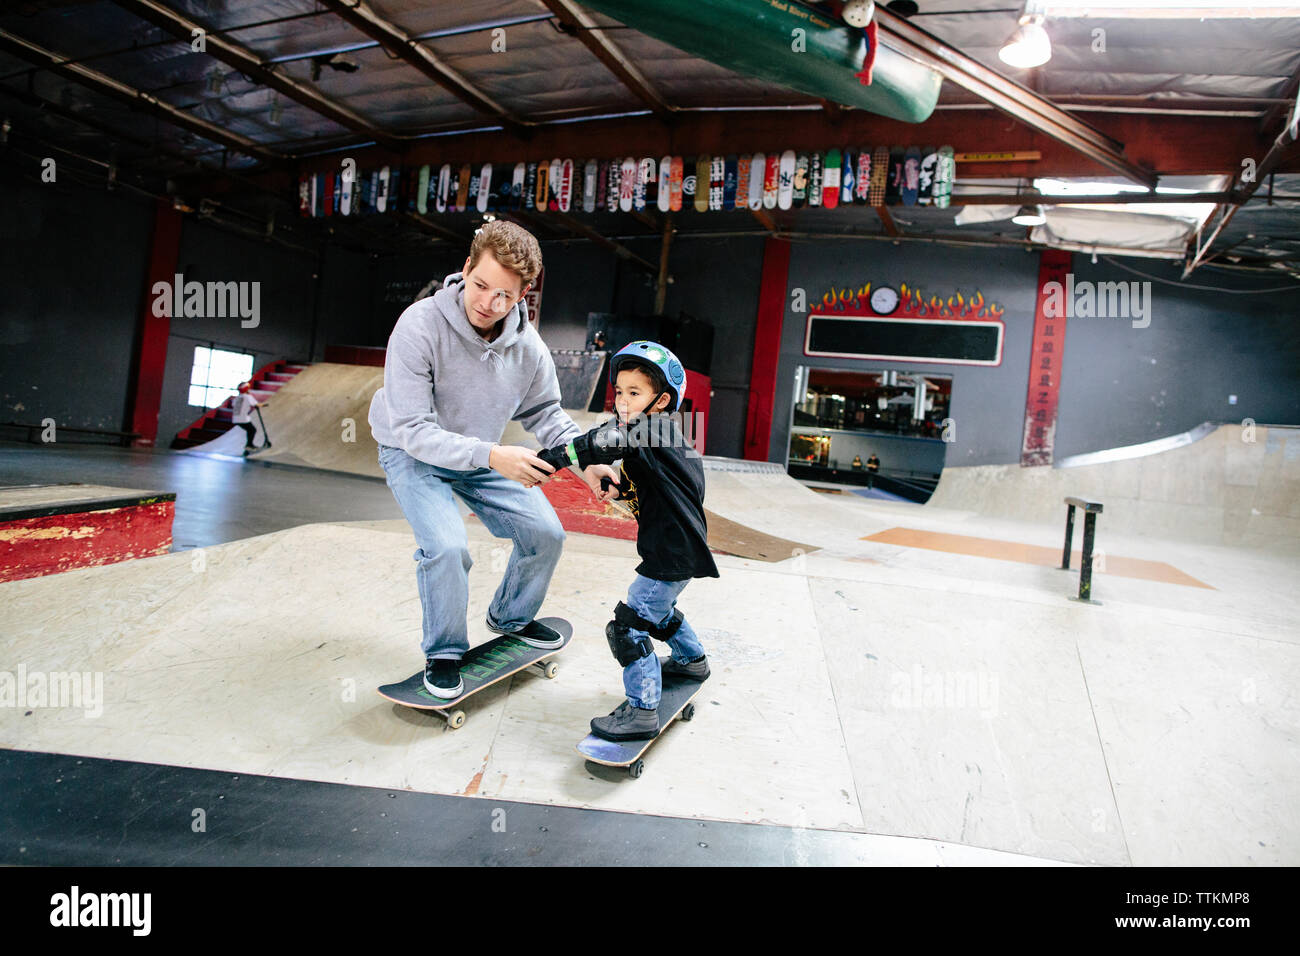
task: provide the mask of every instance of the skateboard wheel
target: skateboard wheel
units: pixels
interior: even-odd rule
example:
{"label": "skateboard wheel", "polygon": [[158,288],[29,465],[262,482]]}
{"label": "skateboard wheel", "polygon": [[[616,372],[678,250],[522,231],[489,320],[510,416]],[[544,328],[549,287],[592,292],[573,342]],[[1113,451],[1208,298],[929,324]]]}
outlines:
{"label": "skateboard wheel", "polygon": [[553,662],[546,662],[543,670],[544,676],[548,679],[554,679],[558,673],[558,665]]}
{"label": "skateboard wheel", "polygon": [[681,715],[681,719],[684,721],[691,721],[695,715],[695,706],[692,702],[684,708]]}
{"label": "skateboard wheel", "polygon": [[447,723],[450,728],[454,729],[458,729],[463,726],[466,720],[466,714],[462,711],[456,711],[447,716]]}
{"label": "skateboard wheel", "polygon": [[639,778],[642,774],[644,770],[644,761],[639,759],[638,759],[628,767],[628,773],[633,778]]}

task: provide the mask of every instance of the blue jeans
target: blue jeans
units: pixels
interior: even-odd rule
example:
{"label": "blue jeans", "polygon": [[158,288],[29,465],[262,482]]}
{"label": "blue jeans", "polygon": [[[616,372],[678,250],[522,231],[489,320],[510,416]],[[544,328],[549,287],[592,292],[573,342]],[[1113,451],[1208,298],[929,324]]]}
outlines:
{"label": "blue jeans", "polygon": [[[638,574],[629,589],[626,604],[643,618],[662,627],[673,616],[677,599],[690,580],[664,581],[648,578]],[[658,655],[652,654],[625,667],[623,674],[625,691],[632,706],[648,709],[657,709],[662,693],[661,665]],[[705,652],[689,622],[684,619],[675,635],[667,641],[673,658],[682,663],[701,657]],[[632,628],[631,635],[635,639],[647,636],[646,632]]]}
{"label": "blue jeans", "polygon": [[468,572],[473,563],[469,551],[466,531],[453,495],[457,496],[476,514],[494,537],[512,539],[514,545],[502,580],[487,612],[492,622],[503,630],[517,630],[534,619],[545,597],[565,539],[562,525],[539,486],[528,489],[488,468],[456,472],[419,461],[402,450],[380,444],[378,457],[388,484],[414,532],[418,547],[413,556],[423,613],[421,650],[427,658],[459,659],[469,647],[467,631]]}

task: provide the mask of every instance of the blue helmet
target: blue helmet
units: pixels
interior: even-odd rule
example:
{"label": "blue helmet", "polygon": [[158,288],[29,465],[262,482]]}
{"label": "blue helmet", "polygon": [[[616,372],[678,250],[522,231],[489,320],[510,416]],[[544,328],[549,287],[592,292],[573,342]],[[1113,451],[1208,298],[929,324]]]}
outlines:
{"label": "blue helmet", "polygon": [[666,389],[671,399],[668,412],[675,411],[679,408],[686,389],[686,373],[681,363],[671,351],[659,343],[647,340],[637,340],[626,345],[613,356],[610,363],[610,382],[615,385],[619,371],[629,366],[642,365],[653,367],[660,373],[667,384]]}

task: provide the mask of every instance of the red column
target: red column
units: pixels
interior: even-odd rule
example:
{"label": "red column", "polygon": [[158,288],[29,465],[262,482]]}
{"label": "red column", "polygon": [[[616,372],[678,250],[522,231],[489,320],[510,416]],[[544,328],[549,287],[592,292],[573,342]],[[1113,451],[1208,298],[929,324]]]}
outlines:
{"label": "red column", "polygon": [[744,449],[745,459],[766,461],[769,456],[770,438],[777,385],[777,371],[787,291],[790,255],[790,244],[787,240],[767,239],[765,243],[748,402],[747,424]]}
{"label": "red column", "polygon": [[167,282],[169,290],[174,282],[177,268],[182,217],[168,202],[160,200],[156,205],[148,268],[146,273],[142,312],[137,329],[137,350],[132,363],[133,373],[129,388],[129,430],[142,435],[134,444],[141,446],[153,446],[157,439],[158,422],[170,327],[170,316],[154,316],[153,306],[157,297],[153,291],[156,282]]}
{"label": "red column", "polygon": [[[1072,261],[1071,252],[1046,248],[1041,254],[1038,281],[1021,459],[1022,468],[1052,464],[1067,314],[1057,308],[1065,301],[1066,289],[1073,284],[1067,280]],[[1050,299],[1054,304],[1050,311],[1045,307]]]}

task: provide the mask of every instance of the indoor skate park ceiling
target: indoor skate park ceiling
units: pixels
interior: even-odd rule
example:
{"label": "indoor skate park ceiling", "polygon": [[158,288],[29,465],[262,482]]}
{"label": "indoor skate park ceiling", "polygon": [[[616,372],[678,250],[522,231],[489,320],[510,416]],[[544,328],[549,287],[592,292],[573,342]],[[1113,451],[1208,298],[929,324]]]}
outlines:
{"label": "indoor skate park ceiling", "polygon": [[[282,159],[286,164],[375,139],[281,93],[212,56],[194,57],[189,45],[146,17],[145,4],[183,16],[249,51],[257,62],[356,115],[362,123],[406,146],[498,126],[500,120],[438,84],[340,15],[334,4],[304,0],[244,3],[215,0],[11,0],[0,8],[0,111],[18,132],[78,154],[103,171],[111,161],[124,180],[134,173],[160,188],[167,178],[221,167],[250,173]],[[1300,53],[1300,16],[1220,20],[1054,18],[1048,21],[1053,57],[1037,71],[1013,71],[996,55],[1021,11],[1015,0],[923,0],[912,22],[990,69],[1011,76],[1087,122],[1099,112],[1214,111],[1279,122],[1295,99]],[[566,28],[550,4],[535,0],[373,0],[368,8],[431,52],[478,92],[527,124],[560,124],[612,115],[648,113],[647,102]],[[824,109],[817,99],[695,57],[588,8],[578,8],[640,73],[653,93],[672,111]],[[1254,259],[1295,254],[1300,227],[1295,178],[1277,176],[1270,206],[1263,186],[1220,235],[1214,248]],[[767,235],[771,228],[887,237],[893,232],[875,216],[850,209],[772,212],[769,224],[750,216],[682,216],[675,224],[681,232]],[[79,64],[250,144],[254,156],[93,87],[77,76],[43,66],[33,47]],[[907,237],[933,235],[1026,238],[1009,220],[954,227],[952,210],[891,207]],[[294,215],[292,189],[250,189],[247,196],[226,195],[224,202],[287,221]],[[1007,121],[972,93],[945,79],[935,116],[976,108],[993,123]],[[604,237],[657,236],[651,220],[599,214],[584,220]],[[357,226],[360,236],[418,244],[438,236],[386,223]],[[491,51],[491,30],[505,27],[508,56]],[[985,180],[981,193],[1016,188],[1016,181]],[[1110,39],[1104,55],[1094,50],[1097,27]],[[574,237],[559,227],[547,238]]]}

